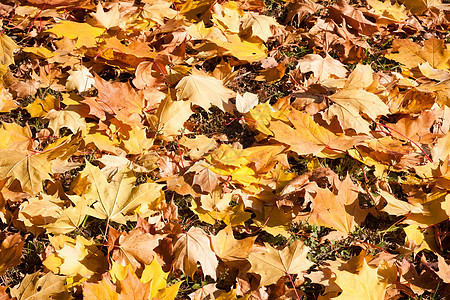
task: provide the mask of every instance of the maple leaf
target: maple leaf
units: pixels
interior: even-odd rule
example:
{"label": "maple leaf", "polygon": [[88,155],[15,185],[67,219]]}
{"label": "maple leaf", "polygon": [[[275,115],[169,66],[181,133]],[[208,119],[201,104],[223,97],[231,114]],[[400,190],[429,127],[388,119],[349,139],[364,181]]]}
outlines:
{"label": "maple leaf", "polygon": [[261,276],[260,285],[265,286],[276,283],[280,278],[289,274],[295,274],[301,277],[313,264],[306,257],[310,248],[306,246],[300,240],[296,240],[289,246],[280,251],[272,247],[268,244],[266,244],[265,251],[261,253],[257,252],[251,252],[248,259],[251,265],[251,269],[247,272],[255,273]]}
{"label": "maple leaf", "polygon": [[149,1],[144,5],[142,14],[143,18],[149,19],[159,24],[164,24],[164,19],[171,19],[176,17],[178,13],[177,11],[171,8],[172,4],[170,1],[160,0],[152,0],[154,1]]}
{"label": "maple leaf", "polygon": [[216,270],[218,263],[216,256],[211,247],[210,237],[200,228],[191,227],[187,232],[178,235],[173,249],[174,253],[174,269],[182,270],[185,274],[192,277],[197,270],[197,262],[200,263],[204,276],[209,275],[211,278],[216,279]]}
{"label": "maple leaf", "polygon": [[35,99],[35,101],[25,107],[26,110],[30,113],[31,117],[44,117],[49,111],[53,109],[58,110],[60,109],[60,102],[53,96],[49,94],[48,93],[44,99]]}
{"label": "maple leaf", "polygon": [[386,291],[386,283],[379,280],[377,272],[377,268],[373,268],[368,265],[365,259],[363,259],[361,267],[357,273],[352,273],[346,270],[340,271],[338,270],[334,270],[336,277],[335,281],[342,290],[342,293],[334,299],[383,299]]}
{"label": "maple leaf", "polygon": [[128,233],[121,233],[110,227],[108,232],[109,236],[108,241],[108,250],[113,260],[122,265],[131,265],[134,270],[140,269],[142,265],[147,265],[151,263],[155,257],[156,254],[154,250],[159,244],[159,241],[164,238],[164,235],[157,234],[155,235],[145,232],[140,228],[136,228]]}
{"label": "maple leaf", "polygon": [[2,232],[2,241],[0,245],[0,275],[3,275],[6,271],[6,270],[19,264],[21,259],[22,253],[22,249],[24,245],[24,241],[21,237],[19,233],[9,235],[5,236]]}
{"label": "maple leaf", "polygon": [[190,75],[182,78],[176,87],[177,91],[177,98],[182,99],[187,99],[192,103],[201,107],[207,110],[213,105],[215,105],[223,111],[229,110],[229,99],[235,96],[234,92],[224,86],[222,81],[212,77],[200,75]]}
{"label": "maple leaf", "polygon": [[337,135],[316,123],[309,114],[295,110],[292,110],[289,116],[290,122],[294,125],[295,129],[280,121],[274,121],[270,123],[270,129],[274,135],[274,139],[289,145],[291,150],[301,155],[312,154],[316,155],[317,154],[326,148],[334,148],[344,151],[353,147],[355,140],[341,135]]}
{"label": "maple leaf", "polygon": [[173,101],[170,97],[166,97],[160,104],[156,113],[155,120],[154,122],[151,122],[156,132],[161,133],[167,136],[179,135],[184,127],[184,124],[189,118],[193,113],[190,107],[192,105],[187,101]]}
{"label": "maple leaf", "polygon": [[32,133],[30,128],[27,124],[23,127],[15,123],[2,123],[3,127],[4,128],[0,128],[0,148],[3,149],[13,148],[21,152],[26,152],[27,150],[31,150],[33,144],[32,139]]}
{"label": "maple leaf", "polygon": [[70,91],[73,90],[77,90],[81,93],[86,91],[93,87],[95,83],[94,77],[85,66],[81,66],[81,68],[69,70],[69,72],[68,70],[69,76],[66,83],[66,90]]}
{"label": "maple leaf", "polygon": [[14,58],[13,53],[16,49],[20,48],[19,47],[10,37],[3,33],[0,36],[0,63],[4,65],[9,66],[10,64],[14,64]]}
{"label": "maple leaf", "polygon": [[48,127],[54,131],[55,135],[59,136],[59,130],[64,127],[70,129],[73,133],[77,133],[79,130],[82,131],[86,129],[86,123],[85,119],[80,116],[77,112],[65,110],[56,110],[52,109],[46,114],[45,118],[50,120]]}
{"label": "maple leaf", "polygon": [[80,228],[87,214],[88,210],[87,200],[83,197],[80,197],[76,195],[68,195],[68,198],[73,202],[75,202],[75,206],[70,206],[59,211],[57,216],[53,215],[53,217],[57,217],[56,221],[47,223],[43,226],[47,232],[55,234],[66,234]]}
{"label": "maple leaf", "polygon": [[338,78],[344,78],[348,72],[342,63],[327,54],[325,58],[319,55],[315,54],[307,54],[298,61],[298,67],[302,73],[313,72],[314,76],[318,78],[321,82],[334,76]]}
{"label": "maple leaf", "polygon": [[95,82],[95,87],[97,88],[99,101],[105,104],[109,109],[113,111],[117,119],[127,124],[142,128],[141,118],[140,116],[145,106],[143,94],[134,90],[129,83],[116,82],[110,83],[104,80],[97,75],[94,76]]}
{"label": "maple leaf", "polygon": [[51,175],[51,170],[47,153],[37,154],[34,155],[15,151],[16,150],[0,150],[0,179],[10,178],[19,180],[24,191],[31,194],[37,194],[43,190],[42,182],[45,180],[51,180],[50,173]]}
{"label": "maple leaf", "polygon": [[212,246],[213,250],[217,255],[220,259],[226,262],[241,261],[249,256],[249,251],[253,245],[256,238],[256,236],[254,237],[245,238],[241,240],[236,240],[233,235],[233,231],[231,225],[229,225],[223,229],[215,236],[211,237]]}
{"label": "maple leaf", "polygon": [[51,272],[49,272],[44,275],[38,271],[32,274],[27,274],[23,280],[18,288],[12,288],[10,291],[11,295],[17,299],[59,299],[61,300],[66,299],[70,299],[70,296],[66,288],[65,283],[66,277],[56,275]]}
{"label": "maple leaf", "polygon": [[113,5],[111,9],[107,12],[104,11],[103,7],[100,2],[97,5],[96,11],[95,13],[91,13],[91,15],[96,21],[99,24],[105,28],[108,29],[118,26],[120,21],[120,17],[119,6],[117,3]]}
{"label": "maple leaf", "polygon": [[251,36],[260,38],[262,41],[267,42],[268,39],[273,36],[271,29],[272,26],[280,26],[274,18],[269,16],[262,15],[255,13],[249,12],[244,16],[244,20],[242,22],[242,32],[249,31]]}
{"label": "maple leaf", "polygon": [[96,38],[104,33],[104,29],[92,26],[86,23],[81,23],[70,21],[63,20],[61,23],[55,25],[50,29],[45,32],[54,33],[58,38],[65,37],[72,39],[76,39],[75,46],[76,48],[87,47],[95,47],[97,44]]}
{"label": "maple leaf", "polygon": [[316,195],[313,199],[313,206],[311,214],[309,218],[309,222],[319,225],[333,228],[343,233],[349,234],[355,230],[357,224],[356,219],[361,223],[367,214],[367,212],[364,213],[359,207],[358,194],[358,189],[351,181],[348,177],[339,185],[341,186],[337,194],[337,195],[327,189],[317,188],[316,191]]}
{"label": "maple leaf", "polygon": [[106,275],[102,275],[102,280],[96,283],[88,282],[83,282],[83,293],[84,299],[89,300],[103,299],[110,300],[118,300],[119,296],[116,290],[116,287]]}
{"label": "maple leaf", "polygon": [[23,221],[25,227],[27,231],[31,232],[36,236],[40,234],[44,231],[41,227],[49,223],[56,221],[56,218],[62,210],[62,201],[56,197],[43,194],[40,194],[39,197],[29,199],[21,204],[18,216],[18,220]]}
{"label": "maple leaf", "polygon": [[178,141],[180,145],[184,146],[189,149],[189,152],[187,153],[192,160],[197,160],[203,157],[207,153],[217,147],[217,143],[214,139],[206,137],[205,135],[197,135],[191,139],[184,136]]}
{"label": "maple leaf", "polygon": [[259,99],[258,101],[258,96],[255,94],[246,92],[242,96],[238,93],[236,97],[236,109],[241,113],[247,113],[252,109],[258,105]]}
{"label": "maple leaf", "polygon": [[324,119],[330,124],[335,115],[338,119],[343,129],[353,129],[358,133],[364,133],[369,134],[370,130],[369,125],[371,124],[363,118],[361,114],[367,115],[370,119],[374,120],[381,115],[385,115],[390,113],[388,106],[377,96],[374,94],[361,89],[344,89],[330,96],[330,99],[334,102],[324,114]]}
{"label": "maple leaf", "polygon": [[77,236],[75,240],[65,236],[56,236],[54,237],[50,237],[50,241],[55,250],[55,252],[46,257],[43,263],[44,266],[55,273],[71,276],[80,276],[86,278],[90,277],[98,272],[100,272],[105,268],[106,262],[104,255],[97,247],[95,243],[86,239],[81,236]]}
{"label": "maple leaf", "polygon": [[377,22],[378,23],[382,24],[394,22],[401,22],[406,20],[408,16],[407,15],[405,6],[401,5],[397,3],[393,4],[387,0],[383,2],[376,0],[368,0],[367,2],[372,8],[375,14],[378,15]]}
{"label": "maple leaf", "polygon": [[111,182],[108,182],[106,176],[102,173],[100,169],[86,162],[86,167],[83,171],[84,176],[86,176],[90,185],[85,192],[84,196],[93,203],[94,208],[89,209],[88,214],[98,218],[125,224],[127,220],[135,219],[135,216],[130,216],[140,205],[145,206],[149,209],[156,209],[161,200],[161,190],[162,186],[155,183],[144,183],[138,186],[133,186],[136,179],[132,171],[125,168],[117,173]]}
{"label": "maple leaf", "polygon": [[336,4],[330,7],[330,14],[332,18],[336,20],[336,22],[340,22],[341,17],[352,27],[360,33],[370,36],[371,35],[378,31],[378,27],[373,23],[368,20],[361,11],[348,4],[348,2],[344,0],[339,0]]}
{"label": "maple leaf", "polygon": [[386,57],[397,61],[403,64],[406,68],[411,69],[418,66],[420,64],[428,62],[432,68],[443,70],[448,70],[450,67],[450,51],[448,47],[445,47],[444,41],[433,37],[424,42],[424,46],[423,47],[407,39],[395,39],[389,54]]}

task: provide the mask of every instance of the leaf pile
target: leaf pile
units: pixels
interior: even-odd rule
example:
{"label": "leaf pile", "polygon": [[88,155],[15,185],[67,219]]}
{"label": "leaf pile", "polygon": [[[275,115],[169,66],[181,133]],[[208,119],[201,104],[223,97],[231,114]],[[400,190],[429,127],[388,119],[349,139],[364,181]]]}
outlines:
{"label": "leaf pile", "polygon": [[438,1],[404,0],[399,3],[379,0],[318,2],[303,0],[282,2],[253,0],[224,1],[196,0],[90,1],[5,0],[0,5],[0,121],[0,208],[1,228],[0,267],[2,299],[236,299],[314,299],[397,299],[449,294],[450,139],[450,84],[449,5]]}

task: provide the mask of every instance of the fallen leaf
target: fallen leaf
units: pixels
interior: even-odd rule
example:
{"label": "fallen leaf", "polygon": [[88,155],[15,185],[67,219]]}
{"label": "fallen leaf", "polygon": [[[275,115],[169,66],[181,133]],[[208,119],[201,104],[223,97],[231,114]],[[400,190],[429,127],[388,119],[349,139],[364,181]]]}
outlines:
{"label": "fallen leaf", "polygon": [[103,7],[100,2],[97,5],[96,11],[95,13],[91,13],[91,16],[95,19],[97,23],[107,29],[109,29],[118,26],[120,21],[120,17],[119,6],[118,4],[114,4],[111,9],[107,12],[104,11]]}
{"label": "fallen leaf", "polygon": [[313,72],[314,76],[318,78],[321,82],[327,79],[335,77],[336,78],[344,78],[348,72],[344,65],[340,62],[327,54],[325,58],[319,55],[315,54],[307,54],[299,60],[297,67],[303,73]]}
{"label": "fallen leaf", "polygon": [[67,290],[65,285],[65,281],[66,277],[56,275],[50,272],[43,275],[39,271],[32,274],[27,274],[23,280],[18,288],[12,288],[10,292],[12,296],[18,299],[53,299],[57,300],[70,299],[70,295]]}
{"label": "fallen leaf", "polygon": [[200,228],[192,227],[185,233],[179,234],[174,245],[174,269],[182,270],[188,276],[192,277],[198,269],[197,262],[200,263],[204,276],[208,275],[215,280],[217,278],[216,269],[218,265],[218,261],[215,254],[212,249],[211,246],[210,236],[208,235]]}
{"label": "fallen leaf", "polygon": [[93,87],[95,83],[94,77],[85,66],[81,66],[81,68],[69,70],[69,72],[68,70],[69,76],[66,83],[66,88],[68,91],[77,90],[81,93],[86,91]]}
{"label": "fallen leaf", "polygon": [[50,29],[45,32],[54,33],[58,38],[65,37],[74,40],[76,39],[75,46],[76,48],[87,47],[95,47],[97,44],[97,37],[104,33],[104,29],[92,26],[86,23],[82,23],[64,20],[55,25]]}
{"label": "fallen leaf", "polygon": [[225,87],[222,81],[212,77],[200,75],[188,75],[190,76],[183,77],[176,86],[178,99],[188,99],[191,103],[199,106],[207,110],[213,105],[215,105],[223,111],[229,110],[229,99],[235,96],[233,91]]}
{"label": "fallen leaf", "polygon": [[279,251],[267,244],[264,252],[251,252],[248,258],[252,268],[247,272],[255,273],[261,276],[260,285],[265,286],[276,283],[280,278],[289,274],[295,274],[301,277],[313,264],[306,257],[310,248],[306,246],[300,240],[296,240],[290,245]]}
{"label": "fallen leaf", "polygon": [[8,66],[15,63],[14,58],[13,52],[20,47],[10,38],[10,37],[3,33],[0,36],[0,63],[4,65]]}
{"label": "fallen leaf", "polygon": [[19,264],[21,260],[23,245],[24,247],[24,241],[19,233],[8,235],[4,235],[2,232],[2,241],[0,245],[0,275],[4,275],[7,269],[11,268]]}
{"label": "fallen leaf", "polygon": [[138,207],[142,205],[149,209],[156,209],[161,200],[161,185],[154,183],[144,183],[138,186],[134,186],[136,178],[131,170],[123,169],[117,173],[109,183],[106,177],[100,169],[86,162],[86,167],[83,171],[83,176],[87,176],[87,179],[90,185],[83,195],[93,204],[93,208],[89,210],[88,214],[98,218],[125,224],[127,220],[137,218],[133,214]]}
{"label": "fallen leaf", "polygon": [[249,31],[251,37],[257,37],[266,43],[268,39],[273,36],[271,29],[272,26],[276,27],[280,26],[274,18],[270,16],[261,15],[257,13],[250,12],[245,15],[241,25],[243,32]]}
{"label": "fallen leaf", "polygon": [[121,233],[110,227],[108,232],[109,236],[108,241],[108,251],[114,261],[124,266],[131,265],[134,270],[141,269],[143,265],[149,265],[154,259],[156,254],[154,250],[159,244],[159,241],[163,239],[164,235],[158,234],[154,235],[145,232],[140,228],[136,228],[127,233]]}
{"label": "fallen leaf", "polygon": [[352,273],[346,270],[341,271],[337,270],[333,270],[337,277],[335,281],[343,291],[336,299],[384,299],[387,284],[379,280],[377,273],[377,268],[370,267],[364,259],[362,265],[358,272],[359,273]]}
{"label": "fallen leaf", "polygon": [[315,122],[309,114],[295,110],[292,110],[288,117],[295,128],[293,128],[281,121],[275,121],[270,123],[270,129],[273,132],[275,140],[282,142],[290,146],[290,149],[300,155],[312,154],[316,155],[326,148],[332,148],[344,151],[354,146],[355,140],[345,136],[335,134]]}
{"label": "fallen leaf", "polygon": [[233,231],[231,225],[229,225],[223,229],[215,236],[211,237],[212,245],[213,250],[222,261],[227,262],[239,262],[247,258],[256,238],[257,237],[251,237],[238,240],[234,239]]}

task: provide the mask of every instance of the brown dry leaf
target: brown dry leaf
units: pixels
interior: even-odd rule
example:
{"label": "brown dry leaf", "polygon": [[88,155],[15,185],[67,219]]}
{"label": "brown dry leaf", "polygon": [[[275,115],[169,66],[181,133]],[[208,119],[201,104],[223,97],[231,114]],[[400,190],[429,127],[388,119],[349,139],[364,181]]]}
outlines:
{"label": "brown dry leaf", "polygon": [[373,34],[378,31],[377,25],[369,21],[364,15],[361,11],[348,4],[348,2],[344,0],[339,0],[336,4],[330,7],[330,15],[336,22],[340,23],[342,17],[346,22],[346,23],[362,34],[369,36]]}
{"label": "brown dry leaf", "polygon": [[404,117],[399,119],[395,124],[386,124],[390,128],[392,128],[391,133],[392,136],[398,139],[408,141],[413,141],[422,144],[429,144],[435,140],[438,134],[433,134],[431,131],[433,125],[436,121],[436,113],[430,110],[421,112],[419,116],[414,116],[408,115]]}
{"label": "brown dry leaf", "polygon": [[301,1],[290,2],[288,6],[288,11],[286,19],[287,20],[293,21],[294,17],[297,17],[297,20],[299,24],[310,14],[313,14],[320,10],[324,8],[320,3],[316,3],[312,1],[308,0],[299,0]]}
{"label": "brown dry leaf", "polygon": [[41,277],[42,273],[38,271],[32,274],[27,274],[21,283],[19,287],[11,289],[10,294],[17,299],[23,300],[27,299],[31,300],[36,299],[49,299],[62,300],[71,299],[71,297],[65,286],[66,277],[56,275],[51,272],[49,272]]}
{"label": "brown dry leaf", "polygon": [[428,62],[432,68],[440,70],[448,70],[450,67],[450,48],[445,46],[445,41],[432,37],[424,42],[424,46],[423,47],[407,39],[395,39],[389,54],[386,57],[397,61],[403,64],[406,68],[411,69],[416,67],[420,64]]}
{"label": "brown dry leaf", "polygon": [[14,299],[10,297],[9,292],[8,294],[6,290],[9,288],[6,286],[0,286],[0,300],[10,300]]}
{"label": "brown dry leaf", "polygon": [[[197,184],[204,192],[212,193],[216,188],[218,184],[219,175],[213,172],[207,167],[201,167],[202,169],[195,173],[193,181],[193,185]],[[192,166],[191,168],[188,170],[192,170]]]}
{"label": "brown dry leaf", "polygon": [[116,262],[124,266],[131,265],[134,270],[141,269],[143,265],[149,265],[154,259],[156,254],[154,250],[159,244],[160,240],[162,240],[165,235],[158,234],[154,235],[145,232],[140,228],[136,228],[128,233],[121,233],[109,226],[108,250],[112,259]]}
{"label": "brown dry leaf", "polygon": [[362,222],[367,214],[362,211],[359,207],[358,193],[359,189],[354,185],[348,177],[340,184],[337,195],[327,189],[317,188],[315,197],[313,199],[312,211],[308,219],[309,222],[315,224],[332,228],[344,233],[349,234],[354,231],[357,225],[357,221]]}
{"label": "brown dry leaf", "polygon": [[211,247],[211,242],[209,234],[208,236],[201,228],[192,227],[185,233],[179,234],[174,245],[174,269],[182,270],[188,276],[192,277],[198,269],[197,264],[199,261],[204,275],[208,275],[215,280],[217,278],[216,271],[218,264],[216,256]]}
{"label": "brown dry leaf", "polygon": [[0,275],[3,275],[7,269],[11,268],[19,264],[21,260],[22,253],[22,249],[24,245],[24,241],[21,237],[19,233],[14,234],[5,236],[2,232],[2,241],[0,247]]}
{"label": "brown dry leaf", "polygon": [[296,240],[289,246],[280,251],[267,244],[266,245],[264,252],[251,252],[248,259],[251,264],[251,269],[247,272],[255,273],[261,276],[260,285],[265,286],[276,283],[280,278],[289,274],[294,274],[301,276],[314,264],[306,258],[310,247],[305,246],[300,240]]}
{"label": "brown dry leaf", "polygon": [[183,77],[176,86],[178,99],[188,99],[191,103],[199,106],[207,110],[213,105],[215,105],[223,111],[227,111],[230,110],[230,105],[229,99],[235,96],[234,92],[224,86],[222,81],[210,76],[198,75],[188,75],[190,76]]}
{"label": "brown dry leaf", "polygon": [[116,82],[110,83],[102,79],[102,78],[95,74],[95,86],[98,91],[98,101],[104,104],[115,113],[117,119],[127,124],[141,128],[142,128],[141,116],[140,116],[145,106],[143,94],[134,90],[129,83]]}

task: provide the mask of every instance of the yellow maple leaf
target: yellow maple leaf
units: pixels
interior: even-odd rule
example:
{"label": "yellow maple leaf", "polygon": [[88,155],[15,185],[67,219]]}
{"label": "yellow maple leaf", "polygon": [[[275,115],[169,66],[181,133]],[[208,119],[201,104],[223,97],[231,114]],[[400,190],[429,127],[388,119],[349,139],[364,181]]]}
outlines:
{"label": "yellow maple leaf", "polygon": [[362,266],[357,273],[353,273],[346,270],[335,270],[336,278],[335,282],[342,289],[342,293],[334,299],[337,299],[374,300],[384,299],[387,284],[379,280],[377,272],[377,268],[371,268],[363,258]]}
{"label": "yellow maple leaf", "polygon": [[79,279],[84,278],[89,278],[97,272],[102,272],[106,265],[106,261],[104,255],[97,247],[95,243],[86,239],[81,236],[77,236],[75,240],[65,236],[57,236],[55,237],[50,237],[50,241],[55,250],[55,252],[48,256],[43,262],[44,266],[55,273],[75,277]]}
{"label": "yellow maple leaf", "polygon": [[14,50],[18,49],[19,47],[10,37],[3,33],[0,36],[0,63],[4,65],[9,66],[10,64],[14,64],[14,58],[13,54]]}
{"label": "yellow maple leaf", "polygon": [[85,198],[92,202],[94,207],[89,209],[88,214],[98,218],[125,224],[127,220],[136,219],[134,213],[141,205],[145,207],[150,215],[152,210],[156,209],[158,205],[162,200],[162,185],[154,183],[145,183],[138,186],[134,186],[136,179],[132,170],[125,169],[119,171],[109,183],[107,177],[102,173],[100,169],[86,161],[86,168],[82,171],[82,176],[86,176],[90,184],[84,194]]}
{"label": "yellow maple leaf", "polygon": [[76,48],[87,47],[95,47],[97,44],[97,37],[103,34],[105,30],[102,28],[92,26],[87,23],[82,23],[64,20],[60,23],[55,25],[50,29],[45,32],[54,33],[58,38],[66,37],[70,39],[75,40],[76,38],[75,46]]}
{"label": "yellow maple leaf", "polygon": [[249,251],[253,245],[255,240],[257,236],[247,238],[240,240],[236,240],[233,235],[232,225],[229,225],[223,229],[215,236],[211,238],[213,250],[223,261],[228,262],[233,262],[231,261],[239,262],[248,257]]}

